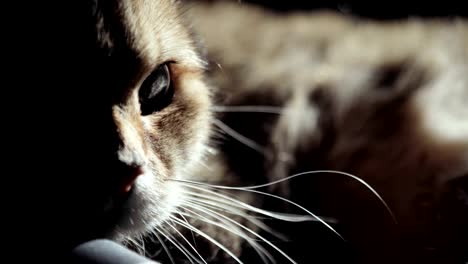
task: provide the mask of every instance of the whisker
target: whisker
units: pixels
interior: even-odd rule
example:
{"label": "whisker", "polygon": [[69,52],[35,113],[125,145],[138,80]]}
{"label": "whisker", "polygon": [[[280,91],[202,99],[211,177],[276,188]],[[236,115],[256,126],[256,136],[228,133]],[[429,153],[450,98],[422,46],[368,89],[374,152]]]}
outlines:
{"label": "whisker", "polygon": [[222,112],[251,113],[259,113],[278,114],[282,114],[284,110],[283,109],[282,107],[271,106],[255,105],[243,105],[239,106],[214,106],[210,109],[215,112]]}
{"label": "whisker", "polygon": [[159,241],[161,245],[166,253],[172,264],[175,264],[175,262],[172,255],[171,254],[168,248],[167,247],[167,246],[158,234],[157,232],[152,232],[156,237]]}
{"label": "whisker", "polygon": [[179,244],[177,240],[171,235],[158,228],[155,228],[155,231],[156,230],[170,242],[188,259],[191,264],[195,264],[192,259],[194,259],[198,262],[196,263],[200,263],[183,245]]}
{"label": "whisker", "polygon": [[[148,257],[151,259],[153,259],[160,254],[163,250],[163,248],[159,247],[158,247],[153,254],[149,254]],[[161,243],[161,241],[157,240],[155,240],[155,236],[156,237],[154,233],[156,231],[150,231],[150,234],[153,234],[153,236],[148,236],[148,238],[152,241],[150,242],[155,243],[159,242],[160,245]]]}
{"label": "whisker", "polygon": [[144,248],[138,243],[139,242],[130,237],[126,237],[128,238],[125,238],[127,243],[129,243],[134,246],[135,250],[140,254],[143,255],[145,250],[144,249]]}
{"label": "whisker", "polygon": [[146,248],[143,235],[140,235],[139,239],[141,243],[141,246],[143,250],[142,255],[146,256],[147,252],[146,253]]}
{"label": "whisker", "polygon": [[[192,230],[189,230],[191,234],[193,242],[195,246],[196,248],[197,246],[196,242],[195,237]],[[189,223],[185,217],[181,214],[178,212],[176,213],[180,215],[179,216],[188,224]]]}
{"label": "whisker", "polygon": [[218,247],[225,252],[234,259],[237,263],[242,264],[244,263],[231,251],[224,246],[219,242],[202,231],[196,228],[190,224],[187,224],[173,215],[168,216],[180,225],[190,230],[192,230],[196,233],[203,237]]}
{"label": "whisker", "polygon": [[308,215],[304,216],[305,215],[299,215],[283,213],[269,211],[258,208],[237,200],[228,196],[222,194],[211,190],[200,188],[200,186],[192,186],[188,185],[186,186],[194,189],[203,191],[218,196],[218,200],[214,197],[207,195],[201,194],[196,192],[184,191],[182,192],[207,199],[225,204],[231,205],[240,208],[252,211],[253,212],[258,213],[262,215],[268,216],[272,218],[290,222],[301,222],[317,220],[316,217]]}
{"label": "whisker", "polygon": [[254,249],[261,258],[264,263],[268,263],[266,258],[270,259],[271,262],[275,263],[274,259],[268,252],[265,248],[260,245],[253,239],[246,234],[240,229],[215,215],[209,213],[209,211],[202,207],[192,204],[185,204],[188,206],[203,213],[212,217],[216,220],[220,221],[221,223],[216,222],[187,208],[183,208],[189,212],[190,212],[196,216],[196,218],[209,224],[215,226],[217,226],[242,238],[248,242]]}
{"label": "whisker", "polygon": [[[238,228],[228,223],[227,223],[221,219],[217,218],[215,219],[221,221],[222,223],[215,222],[212,220],[204,216],[197,213],[190,209],[189,209],[185,206],[183,209],[187,212],[181,214],[184,214],[191,217],[192,218],[200,220],[222,228],[234,233],[235,234],[247,240],[254,241],[253,239],[248,236]],[[203,211],[203,207],[200,207],[202,208],[198,210],[202,212],[202,213],[206,213],[207,212]],[[232,231],[235,230],[236,232]]]}
{"label": "whisker", "polygon": [[274,230],[265,224],[261,221],[257,220],[256,217],[250,215],[245,213],[244,212],[233,207],[229,206],[226,203],[222,206],[218,204],[214,203],[210,201],[201,201],[200,199],[194,198],[186,197],[186,199],[201,204],[205,207],[235,215],[240,216],[252,223],[261,229],[271,234],[280,239],[285,241],[288,240],[285,236]]}
{"label": "whisker", "polygon": [[219,189],[234,190],[249,190],[256,189],[269,186],[290,180],[297,177],[307,175],[324,173],[340,175],[346,176],[350,178],[355,180],[363,185],[375,195],[383,205],[386,209],[392,218],[395,224],[399,223],[398,222],[393,212],[383,198],[379,194],[378,192],[362,179],[352,174],[340,171],[330,170],[316,170],[314,171],[308,171],[300,173],[295,174],[269,183],[258,185],[250,186],[234,187],[210,184],[187,180],[174,179],[175,181],[188,183],[206,186]]}
{"label": "whisker", "polygon": [[[208,264],[207,263],[204,259],[199,253],[196,249],[185,237],[177,228],[170,223],[166,221],[166,225],[167,224],[183,239],[192,249],[198,256],[202,263],[203,262],[204,264]],[[192,232],[191,229],[190,232]],[[181,216],[183,217],[182,214]]]}
{"label": "whisker", "polygon": [[[345,240],[336,230],[323,220],[305,208],[296,203],[289,200],[285,198],[275,195],[267,193],[254,190],[244,189],[238,189],[242,191],[255,193],[267,196],[281,200],[287,203],[291,204],[304,211],[321,223],[333,232],[343,240]],[[257,211],[262,211],[262,213],[268,213],[268,215],[281,220],[282,219],[277,217],[280,216],[282,217],[282,214],[278,214],[276,213],[272,214],[269,212],[249,205],[245,203],[243,203],[232,198],[225,196],[224,197],[230,200],[233,200],[244,205],[248,208],[252,208]],[[219,194],[213,191],[209,191],[205,189],[199,187],[191,186],[188,183],[187,186],[200,190],[211,193],[218,196],[222,197],[224,196]],[[210,187],[211,186],[207,185],[206,186]]]}
{"label": "whisker", "polygon": [[267,152],[265,148],[251,139],[250,139],[239,133],[221,121],[217,119],[213,121],[215,125],[216,125],[226,133],[243,144],[258,152],[263,155],[266,155]]}
{"label": "whisker", "polygon": [[[212,210],[205,208],[203,208],[204,211],[213,217],[216,217],[213,215],[215,215],[224,219],[238,226],[243,229],[252,234],[256,237],[260,239],[276,250],[279,253],[289,260],[292,263],[297,263],[283,251],[275,245],[251,229],[227,217]],[[188,206],[192,206],[195,209],[200,208],[197,204],[192,204]],[[269,254],[266,256],[270,256],[269,259],[274,263],[275,263],[274,259],[271,258],[273,257]]]}

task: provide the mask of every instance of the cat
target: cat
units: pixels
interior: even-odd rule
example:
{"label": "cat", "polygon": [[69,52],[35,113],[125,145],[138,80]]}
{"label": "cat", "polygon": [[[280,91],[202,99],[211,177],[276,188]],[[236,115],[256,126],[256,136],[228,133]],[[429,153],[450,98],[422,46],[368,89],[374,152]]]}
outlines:
{"label": "cat", "polygon": [[[335,42],[321,41],[321,35],[307,42],[309,28],[286,24],[294,22],[276,21],[265,14],[244,15],[242,22],[259,27],[249,45],[268,45],[284,54],[282,58],[270,57],[272,50],[261,46],[245,51],[232,40],[246,41],[252,35],[225,36],[233,19],[212,20],[206,28],[227,23],[211,38],[200,24],[201,19],[214,19],[222,13],[194,14],[196,28],[192,30],[178,1],[118,0],[106,1],[94,0],[74,3],[49,30],[55,30],[46,44],[50,46],[43,59],[54,65],[38,81],[41,93],[39,107],[42,127],[36,127],[32,140],[40,143],[28,153],[38,161],[31,178],[41,175],[40,200],[33,195],[28,206],[44,209],[33,221],[40,231],[28,237],[31,244],[45,236],[59,242],[55,251],[65,252],[80,242],[98,237],[105,237],[127,244],[146,236],[154,236],[160,241],[151,246],[182,262],[202,262],[219,263],[240,262],[239,257],[250,263],[257,259],[248,253],[252,248],[266,261],[270,261],[270,251],[258,242],[260,230],[272,231],[254,216],[259,215],[294,222],[309,221],[315,218],[305,213],[281,214],[265,210],[279,211],[280,205],[269,205],[266,197],[243,188],[233,189],[227,186],[260,184],[285,177],[295,172],[319,168],[333,164],[334,169],[349,171],[361,176],[357,166],[348,168],[342,155],[355,155],[339,149],[332,155],[328,155],[329,136],[342,135],[334,129],[334,122],[347,120],[346,115],[355,111],[356,94],[368,99],[370,108],[375,102],[391,105],[386,98],[397,99],[407,96],[421,100],[437,99],[436,91],[424,96],[417,93],[405,93],[405,86],[393,93],[379,92],[368,97],[358,86],[368,81],[366,72],[388,62],[381,58],[369,59],[362,69],[340,63],[339,55],[329,68],[343,71],[350,69],[357,70],[357,75],[341,74],[334,80],[324,68],[320,67],[320,78],[311,75],[310,61],[304,60],[307,66],[300,69],[298,64],[305,56],[300,52],[295,57],[296,47],[274,46],[275,40],[281,40],[276,27],[285,28],[288,37],[306,38],[306,51],[316,46],[319,58]],[[235,120],[239,113],[222,115],[215,119],[215,113],[239,104],[297,105],[289,94],[312,91],[308,98],[331,113],[337,111],[338,117],[323,115],[311,103],[303,113],[262,116],[249,126]],[[449,176],[445,166],[439,169],[442,175],[460,180],[465,172],[464,122],[460,122],[460,133],[447,134],[432,127],[424,128],[422,132],[429,131],[428,140],[417,146],[436,147],[444,164],[454,170]],[[239,152],[237,143],[221,139],[210,129],[215,125],[226,133],[232,132],[224,123],[256,141],[251,145],[256,151]],[[319,24],[315,28],[326,35],[326,40],[339,36],[343,26],[347,28],[354,24],[335,16],[325,28]],[[303,89],[285,85],[283,89],[272,89],[284,78],[285,82],[309,83],[309,77],[313,82],[330,81],[336,87],[318,89],[317,84]],[[399,220],[403,211],[392,199],[392,191],[383,189],[369,177],[362,177],[380,192]],[[303,192],[290,183],[273,184],[270,191],[292,199]],[[215,74],[213,68],[205,78],[205,52],[225,69],[224,74]],[[455,38],[452,49],[434,49],[442,52],[441,59],[433,65],[444,65],[445,51],[458,52],[458,38],[449,31],[446,36]],[[356,92],[342,93],[339,84],[348,84],[347,76]],[[307,158],[313,149],[314,156],[323,158],[322,164],[311,164]],[[396,60],[396,80],[407,73]],[[184,230],[193,231],[197,243],[191,244]],[[462,64],[447,73],[456,75],[465,69]],[[282,259],[289,259],[288,253],[273,248]],[[316,126],[309,126],[310,115],[317,119]],[[461,84],[458,98],[463,99],[465,86]],[[270,68],[263,77],[261,71],[266,62]],[[309,19],[306,15],[297,19],[298,25]],[[428,170],[441,163],[435,161],[428,165]],[[276,243],[277,239],[266,239],[263,243]],[[464,33],[464,22],[460,22],[458,29]],[[292,76],[286,66],[295,66]],[[54,155],[44,155],[42,149],[47,149]],[[66,113],[66,118],[60,118],[57,112]],[[454,57],[462,61],[466,53]],[[422,107],[426,105],[414,102],[412,106]],[[290,39],[293,46],[302,42]],[[313,208],[307,199],[303,204]],[[196,36],[198,31],[203,33],[201,39]],[[220,93],[226,99],[216,99]],[[214,98],[222,107],[213,104]],[[345,133],[342,140],[349,142]],[[206,183],[229,185],[214,186]],[[324,227],[331,236],[333,231]],[[261,133],[261,138],[251,134]],[[352,55],[348,62],[353,65]]]}
{"label": "cat", "polygon": [[[270,186],[269,191],[292,200],[319,214],[338,221],[334,226],[347,242],[332,238],[332,234],[311,226],[278,224],[274,226],[291,237],[293,242],[284,244],[299,263],[311,263],[322,257],[329,263],[465,263],[468,257],[467,245],[468,117],[468,23],[465,19],[416,19],[381,22],[330,12],[298,12],[287,14],[275,13],[262,8],[229,1],[207,2],[193,4],[191,10],[194,27],[202,36],[211,65],[208,75],[218,89],[214,94],[218,111],[216,126],[226,134],[219,145],[228,174],[234,174],[244,186],[283,180],[297,174],[304,175]],[[298,212],[279,202],[258,200],[256,205],[273,210]],[[337,172],[351,173],[364,181],[354,180]],[[382,197],[378,197],[367,188],[367,184]]]}

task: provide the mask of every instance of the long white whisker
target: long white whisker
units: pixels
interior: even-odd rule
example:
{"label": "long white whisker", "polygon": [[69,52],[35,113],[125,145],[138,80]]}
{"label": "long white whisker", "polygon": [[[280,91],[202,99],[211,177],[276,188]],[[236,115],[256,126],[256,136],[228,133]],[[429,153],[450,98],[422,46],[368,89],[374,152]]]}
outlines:
{"label": "long white whisker", "polygon": [[273,235],[282,240],[288,240],[285,236],[274,230],[265,224],[261,221],[258,220],[254,217],[232,206],[230,206],[226,204],[220,205],[220,204],[213,201],[203,201],[196,197],[192,198],[191,199],[189,195],[186,199],[191,201],[196,202],[201,205],[202,203],[204,207],[205,207],[235,215],[240,216],[252,223],[261,229]]}
{"label": "long white whisker", "polygon": [[188,229],[192,230],[196,233],[198,234],[217,246],[225,252],[234,259],[237,263],[242,264],[244,263],[232,252],[224,246],[219,242],[208,235],[204,232],[196,228],[189,224],[187,224],[182,221],[176,217],[172,215],[169,217],[180,225]]}
{"label": "long white whisker", "polygon": [[144,253],[144,249],[137,241],[130,237],[127,237],[126,239],[127,243],[129,243],[133,245],[139,254],[143,255]]}
{"label": "long white whisker", "polygon": [[243,113],[241,112],[250,113],[261,113],[278,114],[282,114],[284,110],[283,109],[282,107],[269,106],[253,105],[243,105],[239,106],[214,106],[210,109],[215,112],[230,112]]}
{"label": "long white whisker", "polygon": [[[191,234],[193,242],[195,246],[196,248],[197,246],[196,242],[195,237],[192,230],[189,230]],[[177,212],[177,215],[178,213],[180,217],[188,224],[189,224],[189,223],[185,217],[181,214],[179,213],[181,212]]]}
{"label": "long white whisker", "polygon": [[378,193],[378,192],[362,179],[356,176],[349,173],[339,171],[331,170],[316,170],[314,171],[308,171],[300,173],[295,174],[269,183],[259,185],[235,187],[210,184],[187,180],[174,180],[176,181],[194,184],[206,186],[214,188],[230,190],[245,190],[256,189],[269,186],[290,180],[297,177],[307,175],[324,173],[341,175],[349,177],[357,181],[363,185],[374,194],[385,207],[391,216],[394,222],[398,224],[398,222],[393,212],[385,201]]}
{"label": "long white whisker", "polygon": [[[235,234],[247,240],[251,240],[254,241],[253,239],[249,237],[243,232],[238,228],[218,218],[215,219],[218,220],[222,222],[222,223],[215,222],[212,220],[186,207],[189,206],[193,209],[193,206],[186,204],[187,205],[183,208],[186,212],[181,213],[190,217],[196,219],[215,225]],[[203,207],[200,207],[198,210],[203,213],[208,214],[208,213],[204,211]]]}
{"label": "long white whisker", "polygon": [[[206,210],[205,213],[208,212],[212,217],[216,217],[213,215],[215,215],[224,219],[238,226],[243,229],[252,234],[266,243],[286,258],[292,263],[297,263],[283,251],[275,245],[260,235],[249,228],[219,213],[209,209],[205,208],[202,209]],[[199,205],[194,204],[190,203],[189,207],[190,206],[195,209],[199,208]],[[270,259],[273,263],[275,263],[274,259],[272,259],[271,255],[268,254]]]}
{"label": "long white whisker", "polygon": [[[160,247],[152,254],[150,254],[147,256],[151,259],[153,259],[161,253],[164,249]],[[156,243],[158,241],[160,245],[161,243],[161,241],[157,240],[156,242],[155,237],[157,236],[148,236],[149,240],[150,239],[152,243]],[[150,233],[154,235],[154,231],[155,233],[154,229],[153,231],[150,231]]]}
{"label": "long white whisker", "polygon": [[246,203],[242,202],[230,197],[214,191],[201,188],[200,186],[193,186],[187,185],[187,187],[206,192],[217,196],[222,199],[217,199],[211,196],[195,192],[185,191],[182,192],[195,196],[198,196],[209,200],[227,204],[239,208],[245,209],[263,215],[268,216],[272,218],[290,222],[300,222],[311,221],[315,220],[318,221],[315,217],[308,215],[304,216],[300,215],[295,215],[283,213],[274,212],[261,209],[250,205]]}
{"label": "long white whisker", "polygon": [[195,253],[203,263],[207,264],[203,257],[202,257],[196,249],[185,237],[177,228],[170,223],[166,221],[167,224],[183,239]]}
{"label": "long white whisker", "polygon": [[204,208],[194,204],[188,203],[186,205],[205,214],[209,215],[220,222],[220,223],[214,221],[187,208],[183,208],[187,211],[190,212],[194,215],[200,220],[214,226],[217,226],[242,238],[248,242],[255,250],[262,259],[263,263],[268,263],[266,258],[270,259],[271,262],[275,263],[273,257],[269,254],[267,250],[260,245],[253,239],[251,238],[240,229],[217,216],[212,214]]}
{"label": "long white whisker", "polygon": [[[275,195],[267,193],[254,190],[250,190],[249,189],[245,190],[242,190],[242,191],[255,193],[267,196],[281,200],[287,203],[291,204],[304,211],[314,218],[320,222],[333,232],[343,240],[345,239],[336,231],[336,230],[323,220],[305,208],[296,203],[282,197]],[[279,219],[277,214],[272,214],[267,211],[262,210],[257,208],[241,202],[226,196],[223,197],[230,199],[228,200],[234,200],[245,205],[248,209],[252,208],[257,211],[261,210],[263,214],[264,213],[267,213],[273,217]],[[186,185],[192,188],[193,188],[207,192],[208,190],[199,187],[191,186],[188,184]],[[208,191],[216,195],[221,195],[213,191]]]}
{"label": "long white whisker", "polygon": [[221,121],[217,119],[213,121],[215,125],[216,125],[226,133],[243,144],[258,152],[263,155],[266,155],[266,149],[262,146],[251,139],[250,139],[239,133]]}
{"label": "long white whisker", "polygon": [[166,245],[157,232],[153,232],[153,233],[159,241],[161,244],[161,245],[166,253],[172,264],[175,264],[175,262],[172,255],[171,254],[169,250]]}
{"label": "long white whisker", "polygon": [[343,240],[345,240],[338,232],[325,221],[320,217],[316,215],[304,207],[294,202],[279,196],[255,190],[246,190],[246,191],[260,194],[279,199],[283,201],[293,205],[301,209],[313,217],[317,220],[324,225],[338,236]]}
{"label": "long white whisker", "polygon": [[168,233],[167,233],[160,229],[156,228],[156,230],[170,242],[188,259],[191,264],[194,264],[193,258],[198,263],[200,263],[183,245],[179,244],[177,240],[171,235]]}
{"label": "long white whisker", "polygon": [[141,246],[143,250],[143,251],[142,255],[146,256],[147,253],[146,250],[144,239],[143,235],[140,235],[139,239],[141,242]]}

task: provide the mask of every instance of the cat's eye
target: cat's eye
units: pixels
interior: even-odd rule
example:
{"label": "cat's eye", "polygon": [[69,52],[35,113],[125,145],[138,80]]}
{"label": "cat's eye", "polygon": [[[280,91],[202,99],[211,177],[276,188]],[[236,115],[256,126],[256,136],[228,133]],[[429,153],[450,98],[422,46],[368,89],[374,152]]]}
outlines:
{"label": "cat's eye", "polygon": [[142,84],[139,90],[139,101],[142,115],[145,116],[161,110],[168,106],[171,102],[174,94],[174,90],[171,78],[171,74],[168,62],[158,66],[145,80]]}

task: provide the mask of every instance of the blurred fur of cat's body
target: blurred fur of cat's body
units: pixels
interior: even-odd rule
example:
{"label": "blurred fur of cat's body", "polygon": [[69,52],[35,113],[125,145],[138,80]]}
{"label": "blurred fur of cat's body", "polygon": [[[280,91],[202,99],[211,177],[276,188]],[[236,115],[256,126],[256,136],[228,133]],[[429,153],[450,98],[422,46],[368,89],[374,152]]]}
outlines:
{"label": "blurred fur of cat's body", "polygon": [[[359,177],[376,189],[394,212],[398,224],[393,223],[390,215],[376,205],[376,198],[358,183],[330,173],[304,176],[270,189],[342,222],[337,227],[357,250],[360,261],[411,263],[458,263],[467,250],[461,248],[466,241],[467,201],[468,151],[468,22],[464,19],[441,20],[415,19],[404,21],[379,22],[327,12],[278,14],[244,4],[223,1],[219,3],[202,4],[192,9],[196,27],[204,38],[212,65],[210,74],[219,88],[218,104],[223,105],[220,116],[223,122],[250,140],[246,145],[230,138],[220,145],[229,167],[245,182],[262,182],[283,179],[293,174],[316,170],[334,170],[348,172]],[[299,228],[290,234],[297,239],[295,254],[314,250],[309,244],[313,233],[301,236],[305,231]],[[318,256],[312,253],[301,260],[308,263]],[[247,115],[241,107],[247,105],[252,112]]]}

